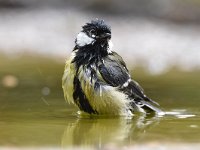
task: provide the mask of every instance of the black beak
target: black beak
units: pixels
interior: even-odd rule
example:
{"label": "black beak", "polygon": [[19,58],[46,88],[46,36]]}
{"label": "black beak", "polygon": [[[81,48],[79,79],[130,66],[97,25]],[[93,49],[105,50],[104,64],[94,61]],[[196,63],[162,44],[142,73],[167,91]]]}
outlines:
{"label": "black beak", "polygon": [[99,36],[95,38],[102,39],[111,39],[111,33],[104,33]]}

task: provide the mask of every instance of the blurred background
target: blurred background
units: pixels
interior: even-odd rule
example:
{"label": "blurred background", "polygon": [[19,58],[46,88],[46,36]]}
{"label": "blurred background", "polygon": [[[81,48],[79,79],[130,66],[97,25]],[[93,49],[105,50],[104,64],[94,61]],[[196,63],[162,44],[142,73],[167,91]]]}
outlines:
{"label": "blurred background", "polygon": [[98,18],[103,19],[112,26],[114,49],[122,55],[125,60],[132,60],[128,63],[132,66],[142,66],[153,74],[159,74],[167,71],[173,67],[177,67],[185,71],[195,70],[200,68],[200,39],[199,35],[200,31],[200,0],[128,0],[124,1],[116,0],[109,0],[105,1],[99,0],[84,0],[80,1],[66,0],[28,0],[0,0],[0,52],[10,57],[18,57],[23,54],[36,54],[51,57],[54,59],[61,60],[69,55],[74,45],[74,41],[77,34],[81,29],[81,26],[93,19]]}
{"label": "blurred background", "polygon": [[[148,96],[157,101],[165,111],[176,111],[176,115],[183,113],[189,114],[189,117],[199,116],[200,108],[198,107],[200,104],[200,82],[199,78],[200,74],[200,0],[86,0],[0,0],[0,145],[7,147],[23,146],[27,147],[34,146],[51,146],[56,147],[61,143],[69,144],[69,138],[71,144],[78,145],[89,143],[96,146],[100,144],[99,140],[102,136],[104,139],[102,145],[116,142],[114,137],[123,136],[123,140],[119,138],[116,140],[121,140],[122,145],[144,142],[156,141],[158,145],[159,141],[178,142],[195,142],[199,143],[200,135],[199,129],[200,125],[199,117],[193,118],[190,120],[176,120],[175,118],[167,119],[154,129],[147,132],[142,130],[142,139],[140,133],[137,129],[137,137],[132,138],[132,129],[128,124],[126,132],[124,125],[118,120],[113,121],[115,128],[109,128],[103,132],[101,126],[105,127],[109,126],[106,121],[99,120],[88,123],[88,120],[77,120],[75,113],[78,110],[64,101],[61,85],[61,80],[64,68],[65,61],[69,56],[74,46],[74,40],[84,24],[95,18],[104,19],[112,28],[112,40],[114,44],[113,50],[119,53],[124,59],[134,79],[140,83],[144,88]],[[82,131],[90,128],[94,126],[91,131],[81,135],[77,132],[82,126]],[[107,137],[107,133],[113,130],[113,134]],[[91,139],[97,134],[99,138]],[[169,130],[174,132],[168,133]],[[171,124],[168,120],[172,120]],[[71,135],[70,139],[67,135]],[[191,149],[190,144],[188,149]]]}

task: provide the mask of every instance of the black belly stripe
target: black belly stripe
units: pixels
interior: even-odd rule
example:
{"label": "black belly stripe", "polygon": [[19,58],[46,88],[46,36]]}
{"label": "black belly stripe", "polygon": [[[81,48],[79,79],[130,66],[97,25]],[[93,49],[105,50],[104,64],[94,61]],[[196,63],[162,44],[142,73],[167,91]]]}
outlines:
{"label": "black belly stripe", "polygon": [[93,109],[85,95],[81,87],[80,81],[79,80],[77,76],[74,77],[74,83],[73,81],[74,87],[73,97],[75,102],[80,109],[81,110],[82,110],[88,113],[93,114],[97,114],[97,111]]}

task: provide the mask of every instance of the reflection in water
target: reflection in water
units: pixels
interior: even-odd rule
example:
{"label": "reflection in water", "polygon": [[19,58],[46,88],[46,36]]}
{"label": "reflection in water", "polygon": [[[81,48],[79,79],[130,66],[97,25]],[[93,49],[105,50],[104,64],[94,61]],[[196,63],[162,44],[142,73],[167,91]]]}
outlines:
{"label": "reflection in water", "polygon": [[138,139],[145,135],[146,131],[151,127],[159,123],[159,118],[157,117],[141,116],[135,116],[132,118],[95,118],[97,117],[91,118],[80,118],[73,122],[69,123],[68,124],[65,130],[62,140],[62,147],[87,146],[89,147],[94,146],[100,148],[106,144],[110,144],[114,143],[119,145],[130,144],[134,142]]}

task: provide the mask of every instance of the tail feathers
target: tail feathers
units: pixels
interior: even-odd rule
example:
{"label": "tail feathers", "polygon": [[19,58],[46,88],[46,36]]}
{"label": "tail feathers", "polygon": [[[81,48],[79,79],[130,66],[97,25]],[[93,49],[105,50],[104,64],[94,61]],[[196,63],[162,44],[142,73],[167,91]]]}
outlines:
{"label": "tail feathers", "polygon": [[158,106],[160,106],[158,103],[149,98],[145,96],[144,98],[145,100],[150,102]]}
{"label": "tail feathers", "polygon": [[134,108],[136,105],[136,109],[140,112],[147,113],[152,113],[150,114],[154,113],[158,115],[164,115],[164,112],[160,109],[152,104],[148,102],[143,100],[138,100],[140,101],[136,100],[138,101],[134,101]]}
{"label": "tail feathers", "polygon": [[140,98],[145,100],[146,101],[154,104],[158,106],[159,106],[159,104],[146,96],[144,93],[144,90],[142,88],[136,81],[132,80],[129,84],[129,88],[130,88],[133,95],[135,96],[136,93],[137,97],[141,97]]}

